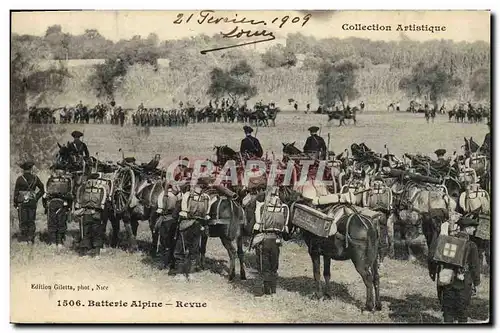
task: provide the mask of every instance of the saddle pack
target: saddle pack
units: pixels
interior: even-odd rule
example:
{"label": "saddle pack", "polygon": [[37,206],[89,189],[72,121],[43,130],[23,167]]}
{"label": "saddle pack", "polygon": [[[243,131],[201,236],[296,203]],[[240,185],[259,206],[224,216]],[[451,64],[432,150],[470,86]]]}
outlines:
{"label": "saddle pack", "polygon": [[346,201],[355,205],[362,206],[363,204],[363,199],[365,195],[366,192],[368,191],[361,180],[354,180],[343,186],[342,187],[340,192],[345,195],[346,199]]}
{"label": "saddle pack", "polygon": [[460,171],[458,177],[459,182],[466,184],[472,184],[477,183],[479,179],[477,176],[476,172],[473,168],[469,168],[463,167]]}
{"label": "saddle pack", "polygon": [[209,210],[210,219],[209,224],[211,225],[220,224],[224,224],[229,225],[234,223],[239,224],[244,224],[245,220],[245,214],[244,209],[233,200],[224,196],[218,196],[215,201],[212,198],[211,203]]}
{"label": "saddle pack", "polygon": [[76,204],[76,208],[85,208],[99,210],[103,210],[110,191],[109,186],[108,180],[104,179],[88,179],[84,184],[80,186],[77,192]]}
{"label": "saddle pack", "polygon": [[465,212],[469,212],[480,209],[484,213],[490,213],[490,197],[487,191],[480,188],[479,184],[469,184],[464,192],[460,195],[459,200],[459,205]]}
{"label": "saddle pack", "polygon": [[381,209],[388,211],[392,210],[393,202],[393,197],[391,189],[386,185],[384,181],[380,180],[375,180],[370,183],[369,191],[365,192],[363,203],[363,206],[376,210]]}
{"label": "saddle pack", "polygon": [[477,225],[475,236],[480,239],[488,241],[490,241],[491,227],[491,216],[488,214],[479,214],[478,218],[479,222],[478,227]]}
{"label": "saddle pack", "polygon": [[477,173],[481,173],[485,171],[486,170],[487,160],[486,156],[480,154],[476,152],[477,153],[471,153],[470,157],[466,159],[464,163],[466,168],[470,168],[474,169]]}

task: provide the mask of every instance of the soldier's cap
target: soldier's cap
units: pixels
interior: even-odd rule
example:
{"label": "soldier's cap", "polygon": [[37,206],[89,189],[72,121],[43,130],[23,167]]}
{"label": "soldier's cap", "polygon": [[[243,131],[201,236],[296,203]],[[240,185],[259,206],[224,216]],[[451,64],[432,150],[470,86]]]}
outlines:
{"label": "soldier's cap", "polygon": [[446,150],[444,149],[439,149],[434,152],[437,156],[444,156],[446,154]]}
{"label": "soldier's cap", "polygon": [[319,127],[315,126],[311,126],[313,127],[308,128],[308,131],[312,133],[317,133],[319,131]]}
{"label": "soldier's cap", "polygon": [[244,126],[243,129],[245,133],[252,133],[253,131],[253,129],[249,126]]}
{"label": "soldier's cap", "polygon": [[29,170],[34,166],[34,162],[30,161],[26,161],[19,165],[21,168],[21,169],[25,170]]}
{"label": "soldier's cap", "polygon": [[84,134],[82,132],[78,131],[73,131],[71,134],[72,137],[75,138],[79,138],[83,136]]}
{"label": "soldier's cap", "polygon": [[458,225],[461,227],[476,226],[480,223],[479,222],[477,219],[473,219],[469,217],[462,217],[457,221],[457,225]]}
{"label": "soldier's cap", "polygon": [[123,160],[127,163],[135,163],[136,161],[135,157],[127,157]]}

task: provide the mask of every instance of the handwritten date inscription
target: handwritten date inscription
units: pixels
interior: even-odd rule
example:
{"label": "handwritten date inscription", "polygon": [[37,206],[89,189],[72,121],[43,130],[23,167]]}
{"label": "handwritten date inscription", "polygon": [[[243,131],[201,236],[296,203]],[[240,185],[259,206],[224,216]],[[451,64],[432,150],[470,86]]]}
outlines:
{"label": "handwritten date inscription", "polygon": [[297,25],[304,27],[309,21],[312,15],[308,14],[301,17],[297,16],[293,17],[286,15],[282,17],[275,17],[270,21],[259,19],[252,19],[245,17],[239,17],[237,13],[232,17],[222,16],[220,17],[216,16],[214,11],[210,10],[203,10],[196,14],[193,13],[186,16],[182,13],[177,14],[176,19],[172,22],[175,24],[182,24],[197,23],[201,25],[206,24],[236,24],[236,26],[227,32],[221,32],[222,38],[233,38],[238,39],[242,38],[263,37],[266,39],[254,40],[234,45],[219,47],[200,51],[202,54],[232,48],[274,40],[276,38],[271,28],[261,29],[251,29],[239,28],[244,25],[257,26],[267,26],[276,27],[280,29],[287,25]]}

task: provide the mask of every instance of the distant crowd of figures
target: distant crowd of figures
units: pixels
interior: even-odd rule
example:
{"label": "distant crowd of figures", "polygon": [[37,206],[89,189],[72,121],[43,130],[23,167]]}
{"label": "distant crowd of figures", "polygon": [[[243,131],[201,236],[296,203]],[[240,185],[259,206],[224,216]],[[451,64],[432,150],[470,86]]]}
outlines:
{"label": "distant crowd of figures", "polygon": [[207,122],[246,122],[253,123],[258,122],[263,126],[268,125],[270,120],[273,125],[277,114],[280,110],[272,103],[265,104],[261,102],[256,103],[253,108],[248,108],[247,104],[239,105],[225,100],[221,103],[210,103],[206,106],[195,107],[191,105],[185,105],[181,102],[178,108],[167,110],[163,108],[147,108],[141,103],[137,109],[125,108],[118,106],[113,102],[109,104],[98,104],[92,108],[82,104],[81,102],[74,107],[61,107],[57,108],[41,107],[29,107],[29,123],[40,124],[109,124],[122,126],[126,125],[145,126],[186,126],[190,123]]}

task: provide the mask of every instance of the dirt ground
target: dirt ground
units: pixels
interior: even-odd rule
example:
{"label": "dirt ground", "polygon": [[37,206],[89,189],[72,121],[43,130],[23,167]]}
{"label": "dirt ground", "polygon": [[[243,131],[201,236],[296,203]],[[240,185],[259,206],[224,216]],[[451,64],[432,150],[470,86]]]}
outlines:
{"label": "dirt ground", "polygon": [[[437,299],[435,285],[430,279],[424,265],[418,262],[386,259],[381,270],[381,292],[383,311],[374,313],[362,313],[360,309],[365,299],[365,287],[351,262],[334,262],[332,266],[332,286],[335,298],[327,301],[310,299],[313,289],[312,265],[305,246],[299,241],[286,242],[281,249],[278,290],[274,297],[256,297],[261,292],[254,253],[246,253],[247,281],[227,282],[228,255],[218,239],[210,238],[207,254],[209,268],[205,271],[193,274],[189,282],[182,276],[169,277],[159,262],[151,260],[146,252],[129,253],[115,249],[106,249],[100,259],[81,258],[68,248],[59,254],[39,240],[32,246],[11,240],[11,321],[32,322],[199,322],[350,323],[439,323],[442,317]],[[474,138],[480,145],[489,128],[485,124],[463,124],[449,123],[446,116],[438,117],[434,124],[427,124],[423,115],[399,114],[360,114],[357,126],[337,127],[337,121],[327,127],[326,116],[285,113],[278,115],[276,127],[253,129],[269,155],[281,156],[282,142],[294,142],[301,149],[308,135],[307,128],[313,125],[321,126],[321,135],[326,139],[330,132],[330,149],[338,153],[356,142],[363,142],[376,151],[382,151],[385,143],[392,154],[400,155],[406,152],[432,154],[437,148],[460,152],[464,136]],[[76,129],[85,131],[84,139],[92,154],[99,151],[99,159],[118,161],[120,157],[119,148],[123,148],[128,156],[133,155],[141,162],[147,162],[157,153],[161,154],[164,164],[181,156],[196,157],[212,157],[214,145],[226,144],[237,150],[243,137],[242,124],[223,124],[197,124],[176,128],[151,128],[149,134],[134,127],[120,127],[105,125],[67,125],[67,137],[61,138],[60,143],[70,140],[69,132]],[[482,283],[470,307],[470,321],[483,321],[488,319],[489,307],[489,277],[482,274]],[[163,307],[149,308],[134,307],[122,308],[90,307],[88,300],[163,302]],[[142,248],[146,248],[151,239],[146,221],[141,223],[138,236]],[[46,217],[40,204],[37,215],[37,232],[46,231]],[[54,290],[55,284],[89,287],[80,291]],[[195,308],[177,307],[177,301],[206,303],[206,307]],[[18,231],[17,211],[11,210],[11,236]],[[79,300],[86,306],[58,306],[58,301]],[[68,245],[78,232],[78,224],[70,223]],[[32,288],[34,284],[50,285],[52,290],[38,290]],[[19,170],[11,171],[11,187]],[[38,171],[44,183],[47,176],[46,172]],[[108,286],[108,290],[98,290],[97,285]]]}

